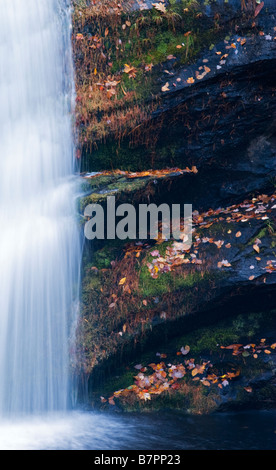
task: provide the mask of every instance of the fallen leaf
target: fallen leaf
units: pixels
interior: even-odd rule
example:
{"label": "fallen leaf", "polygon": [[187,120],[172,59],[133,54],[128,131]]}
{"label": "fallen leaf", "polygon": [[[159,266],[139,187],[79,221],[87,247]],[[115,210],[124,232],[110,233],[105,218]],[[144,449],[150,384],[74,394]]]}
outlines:
{"label": "fallen leaf", "polygon": [[190,347],[186,345],[184,349],[182,346],[181,351],[181,352],[183,355],[187,355],[190,351]]}
{"label": "fallen leaf", "polygon": [[168,10],[166,10],[166,6],[162,3],[153,3],[152,5],[159,11],[163,13],[164,13]]}
{"label": "fallen leaf", "polygon": [[227,261],[229,260],[222,260],[222,261],[217,263],[217,265],[220,269],[222,266],[228,267],[231,267],[231,264]]}
{"label": "fallen leaf", "polygon": [[168,82],[161,88],[162,92],[164,92],[169,91],[169,82]]}
{"label": "fallen leaf", "polygon": [[255,17],[259,14],[263,7],[264,6],[264,2],[263,1],[257,5],[254,12],[254,17]]}

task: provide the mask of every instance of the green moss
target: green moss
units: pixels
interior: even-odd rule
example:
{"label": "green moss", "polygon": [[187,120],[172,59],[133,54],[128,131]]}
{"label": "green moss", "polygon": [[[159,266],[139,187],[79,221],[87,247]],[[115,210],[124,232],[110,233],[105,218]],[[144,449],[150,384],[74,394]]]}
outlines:
{"label": "green moss", "polygon": [[105,246],[102,248],[98,250],[93,253],[93,265],[99,269],[103,269],[110,268],[111,266],[111,262],[113,261],[122,254],[122,250],[125,245],[126,242],[121,240],[115,239],[117,240],[110,240],[105,242]]}
{"label": "green moss", "polygon": [[140,273],[139,282],[139,286],[144,297],[151,297],[165,294],[175,292],[181,289],[190,288],[205,280],[209,278],[209,274],[198,271],[190,272],[186,275],[182,272],[178,275],[174,272],[163,273],[156,279],[152,278],[147,267],[148,266],[142,266]]}
{"label": "green moss", "polygon": [[248,243],[248,245],[252,245],[256,242],[255,241],[257,238],[260,239],[264,238],[268,233],[268,229],[267,227],[263,227]]}

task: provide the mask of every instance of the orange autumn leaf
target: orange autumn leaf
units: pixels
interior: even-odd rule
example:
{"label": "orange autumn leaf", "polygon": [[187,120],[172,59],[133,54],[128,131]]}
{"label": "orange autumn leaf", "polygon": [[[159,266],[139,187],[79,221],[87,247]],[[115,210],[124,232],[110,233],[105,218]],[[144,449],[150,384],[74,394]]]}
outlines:
{"label": "orange autumn leaf", "polygon": [[193,77],[189,77],[187,80],[187,83],[191,84],[195,82],[195,81]]}

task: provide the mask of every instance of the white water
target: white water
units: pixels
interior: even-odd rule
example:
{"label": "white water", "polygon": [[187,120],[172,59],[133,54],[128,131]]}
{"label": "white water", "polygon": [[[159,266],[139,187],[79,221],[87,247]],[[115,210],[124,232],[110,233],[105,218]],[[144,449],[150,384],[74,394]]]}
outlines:
{"label": "white water", "polygon": [[74,215],[74,201],[76,190],[73,174],[74,170],[74,148],[72,135],[71,110],[73,80],[72,75],[70,39],[70,13],[67,0],[0,0],[0,243],[0,416],[15,416],[67,410],[70,404],[70,390],[68,348],[68,339],[75,312],[78,290],[79,237]]}

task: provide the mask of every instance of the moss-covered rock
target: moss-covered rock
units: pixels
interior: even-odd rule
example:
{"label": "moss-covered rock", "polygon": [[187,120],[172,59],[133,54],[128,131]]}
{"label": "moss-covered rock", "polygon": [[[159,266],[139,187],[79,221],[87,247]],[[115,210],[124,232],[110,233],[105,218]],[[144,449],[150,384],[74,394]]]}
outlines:
{"label": "moss-covered rock", "polygon": [[[114,391],[131,387],[132,374],[130,363],[151,347],[163,351],[171,339],[193,331],[194,339],[187,339],[200,361],[211,352],[217,354],[215,343],[241,342],[242,316],[229,327],[216,325],[223,317],[271,310],[275,293],[275,165],[275,140],[272,121],[274,98],[273,68],[275,44],[272,5],[255,15],[253,2],[242,2],[242,11],[233,3],[168,1],[164,13],[155,8],[140,10],[135,2],[75,2],[73,39],[76,68],[78,142],[85,194],[80,200],[79,209],[82,216],[87,205],[97,203],[106,208],[107,196],[115,196],[116,204],[131,203],[137,210],[140,203],[193,203],[194,221],[193,246],[187,252],[177,240],[116,240],[85,242],[84,249],[81,314],[77,332],[77,359],[73,366],[82,383],[108,399]],[[271,403],[274,391],[265,378],[271,377],[272,365],[243,355],[235,387],[218,389],[187,378],[154,400],[141,400],[127,392],[114,401],[124,409],[143,410],[173,407],[201,413],[227,407]],[[216,365],[218,376],[229,372],[229,364],[218,354]],[[251,317],[245,320],[247,332],[244,338],[249,341],[257,330]],[[188,174],[178,169],[197,169]],[[167,170],[162,174],[153,173],[157,169]],[[130,370],[119,372],[127,363]],[[206,331],[199,328],[212,324]],[[91,175],[84,172],[100,172]]]}
{"label": "moss-covered rock", "polygon": [[[215,321],[233,313],[256,311],[266,308],[272,308],[275,286],[276,260],[271,259],[271,243],[276,234],[267,228],[267,220],[272,225],[275,197],[263,195],[223,209],[213,210],[201,214],[194,213],[195,228],[192,249],[186,250],[177,240],[161,241],[126,242],[121,240],[105,242],[103,246],[95,250],[95,245],[87,244],[84,255],[82,311],[78,329],[78,353],[77,372],[93,382],[99,368],[103,372],[114,364],[121,364],[150,344],[162,345],[165,341],[182,333],[188,329],[195,329],[201,324]],[[206,337],[202,337],[201,350]],[[251,329],[248,324],[248,336]],[[257,238],[262,233],[262,239]]]}
{"label": "moss-covered rock", "polygon": [[[158,350],[152,349],[136,358],[138,362],[129,362],[127,366],[111,371],[111,377],[100,384],[95,384],[89,395],[89,405],[97,409],[111,408],[127,412],[140,411],[154,411],[168,409],[175,409],[194,414],[202,414],[225,410],[272,407],[275,405],[275,331],[275,311],[270,312],[238,315],[210,326],[198,328],[162,345]],[[147,379],[147,390],[143,390],[143,383]],[[173,371],[179,372],[174,376]]]}

